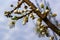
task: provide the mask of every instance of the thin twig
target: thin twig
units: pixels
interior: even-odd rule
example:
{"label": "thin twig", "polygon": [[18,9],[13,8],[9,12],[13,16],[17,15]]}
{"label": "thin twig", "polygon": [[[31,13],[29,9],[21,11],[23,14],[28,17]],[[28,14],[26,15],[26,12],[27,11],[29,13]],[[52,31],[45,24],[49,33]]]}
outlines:
{"label": "thin twig", "polygon": [[[30,11],[30,12],[22,16],[18,17],[17,18],[16,16],[17,20],[22,18],[26,16],[27,15],[31,14],[32,11]],[[13,17],[12,20],[15,20]]]}
{"label": "thin twig", "polygon": [[24,4],[24,1],[22,0],[11,12],[11,13],[18,8],[20,8],[23,2]]}

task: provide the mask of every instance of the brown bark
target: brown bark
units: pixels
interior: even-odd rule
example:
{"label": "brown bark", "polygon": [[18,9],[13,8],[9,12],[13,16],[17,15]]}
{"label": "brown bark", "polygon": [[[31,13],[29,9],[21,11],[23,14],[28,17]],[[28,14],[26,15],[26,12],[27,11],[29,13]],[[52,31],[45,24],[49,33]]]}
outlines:
{"label": "brown bark", "polygon": [[24,1],[20,2],[11,12],[11,13],[18,8],[21,7],[22,3],[24,3]]}

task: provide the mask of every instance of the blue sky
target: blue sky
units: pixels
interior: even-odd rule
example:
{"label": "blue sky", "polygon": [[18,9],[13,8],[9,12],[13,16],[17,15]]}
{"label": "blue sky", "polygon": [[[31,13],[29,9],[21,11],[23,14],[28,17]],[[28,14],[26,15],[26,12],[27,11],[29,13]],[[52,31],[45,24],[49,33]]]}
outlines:
{"label": "blue sky", "polygon": [[[35,34],[34,29],[35,26],[32,20],[30,18],[29,21],[26,26],[25,24],[23,27],[22,22],[21,20],[23,19],[18,20],[16,23],[15,28],[11,29],[10,30],[8,25],[7,25],[9,20],[4,16],[4,11],[8,10],[12,10],[13,8],[10,7],[10,4],[14,4],[15,7],[17,3],[17,0],[0,0],[0,40],[48,40],[50,39],[46,37],[42,37],[40,38]],[[52,11],[57,13],[57,16],[56,18],[60,23],[59,19],[60,21],[60,16],[59,18],[60,14],[60,0],[45,0],[49,2],[52,9]],[[31,0],[32,1],[35,5],[35,0]],[[52,32],[51,33],[50,31],[51,35],[53,35]],[[40,1],[41,0],[39,0],[39,1]],[[32,25],[32,26],[31,27],[31,25]]]}

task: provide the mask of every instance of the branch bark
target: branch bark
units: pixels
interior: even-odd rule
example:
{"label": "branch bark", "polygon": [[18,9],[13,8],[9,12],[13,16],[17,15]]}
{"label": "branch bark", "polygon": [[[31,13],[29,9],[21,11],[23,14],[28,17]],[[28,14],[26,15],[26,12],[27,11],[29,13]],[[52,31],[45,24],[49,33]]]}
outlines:
{"label": "branch bark", "polygon": [[20,8],[23,2],[24,4],[24,1],[22,0],[11,12],[11,13],[18,8]]}
{"label": "branch bark", "polygon": [[17,20],[22,18],[26,16],[27,15],[31,14],[32,12],[31,10],[29,13],[19,17],[15,17],[18,19],[12,18],[12,20]]}
{"label": "branch bark", "polygon": [[45,16],[40,14],[42,13],[38,10],[39,11],[36,11],[37,7],[30,1],[28,0],[24,0],[25,4],[26,2],[30,7],[31,5],[32,11],[33,9],[35,13],[42,19],[43,19],[43,20],[49,27],[50,28],[57,34],[60,36],[60,30],[53,24],[46,18],[48,17],[43,17]]}

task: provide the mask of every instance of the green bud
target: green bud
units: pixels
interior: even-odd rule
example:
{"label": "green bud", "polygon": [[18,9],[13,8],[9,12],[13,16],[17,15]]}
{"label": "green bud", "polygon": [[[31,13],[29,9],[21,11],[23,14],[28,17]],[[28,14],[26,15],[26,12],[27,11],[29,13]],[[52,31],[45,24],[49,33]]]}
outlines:
{"label": "green bud", "polygon": [[44,4],[42,3],[40,3],[40,7],[43,8],[44,8]]}

